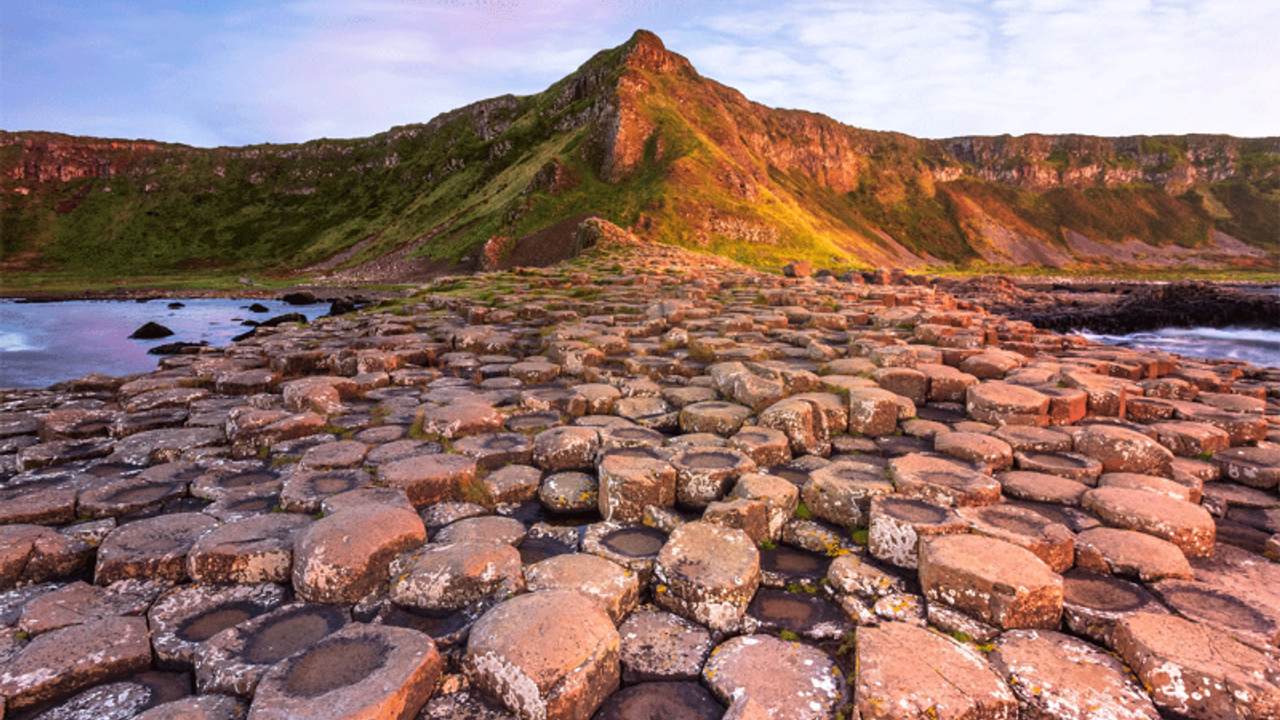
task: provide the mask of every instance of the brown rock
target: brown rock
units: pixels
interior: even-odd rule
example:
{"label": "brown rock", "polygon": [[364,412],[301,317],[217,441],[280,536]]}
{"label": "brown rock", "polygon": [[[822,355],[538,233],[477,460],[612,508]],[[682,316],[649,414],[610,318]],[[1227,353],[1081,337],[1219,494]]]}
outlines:
{"label": "brown rock", "polygon": [[977,535],[953,534],[927,538],[921,541],[919,577],[925,597],[932,601],[944,603],[974,616],[980,621],[1007,629],[1020,628],[1057,628],[1062,615],[1063,601],[1062,578],[1028,550],[997,539]]}
{"label": "brown rock", "polygon": [[425,542],[426,536],[422,520],[414,513],[388,505],[366,504],[343,509],[312,524],[297,539],[294,552],[293,585],[299,596],[314,602],[339,603],[355,603],[366,595],[388,576],[388,566],[392,558],[402,552]]}
{"label": "brown rock", "polygon": [[1146,533],[1172,542],[1188,557],[1200,557],[1210,554],[1213,550],[1216,534],[1216,528],[1212,518],[1203,507],[1151,492],[1113,487],[1089,490],[1082,498],[1082,507],[1097,516],[1109,526]]}

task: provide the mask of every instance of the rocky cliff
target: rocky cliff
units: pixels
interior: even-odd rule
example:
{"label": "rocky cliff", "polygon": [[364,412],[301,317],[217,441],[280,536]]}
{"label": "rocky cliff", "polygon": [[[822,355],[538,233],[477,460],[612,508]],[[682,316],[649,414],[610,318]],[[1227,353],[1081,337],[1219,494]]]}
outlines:
{"label": "rocky cliff", "polygon": [[643,30],[622,46],[596,54],[576,72],[536,96],[495,98],[365,139],[206,149],[154,142],[76,138],[41,132],[0,132],[0,185],[5,235],[0,262],[7,273],[37,270],[111,276],[199,271],[295,270],[320,263],[358,265],[392,253],[473,262],[491,237],[521,237],[583,213],[598,214],[643,236],[762,263],[805,257],[828,265],[962,263],[1071,265],[1119,260],[1134,263],[1274,263],[1280,237],[1280,138],[1248,139],[1210,135],[1103,138],[1076,135],[926,139],[854,128],[817,114],[765,107],[706,77]]}

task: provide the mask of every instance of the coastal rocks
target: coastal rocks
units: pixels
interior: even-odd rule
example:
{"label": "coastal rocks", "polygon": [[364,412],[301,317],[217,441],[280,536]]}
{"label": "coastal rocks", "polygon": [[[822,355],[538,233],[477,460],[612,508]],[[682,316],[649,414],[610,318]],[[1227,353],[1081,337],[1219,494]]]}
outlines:
{"label": "coastal rocks", "polygon": [[425,529],[421,519],[414,513],[392,506],[373,503],[355,506],[341,510],[314,523],[296,541],[292,576],[294,588],[301,597],[315,602],[347,604],[357,602],[387,577],[387,568],[392,558],[405,550],[422,544],[426,539]]}
{"label": "coastal rocks", "polygon": [[[101,717],[161,711],[291,713],[263,696],[262,679],[343,633],[355,633],[281,680],[301,715],[364,707],[391,717],[640,716],[744,717],[962,715],[993,717],[1130,709],[1188,715],[1157,696],[1168,683],[1125,684],[1098,649],[1120,647],[1121,626],[1146,612],[1215,631],[1270,658],[1276,651],[1280,544],[1274,451],[1280,372],[1233,361],[1204,361],[1056,335],[990,313],[986,297],[953,297],[940,285],[884,271],[869,285],[816,271],[809,279],[760,274],[670,247],[635,244],[619,259],[588,254],[574,267],[531,268],[430,281],[381,310],[266,328],[226,348],[203,347],[167,357],[158,372],[126,378],[89,377],[42,391],[0,391],[0,580],[0,676],[32,648],[61,648],[43,695],[10,714],[90,712],[107,697],[132,697]],[[104,622],[141,624],[136,667],[107,669],[107,685],[91,678],[76,652],[112,642]],[[391,677],[380,642],[423,648],[432,637],[443,674],[405,681],[428,652]],[[1144,635],[1141,646],[1173,658],[1188,633],[1175,623],[1165,648]],[[1115,703],[1090,699],[1093,686],[1109,688]],[[181,675],[155,671],[157,664],[195,669]]]}
{"label": "coastal rocks", "polygon": [[748,699],[775,720],[818,720],[829,717],[844,704],[848,694],[847,684],[840,670],[829,656],[815,648],[804,644],[782,640],[769,635],[743,635],[729,640],[715,648],[703,671],[703,681],[722,702],[736,704]]}
{"label": "coastal rocks", "polygon": [[248,717],[254,720],[324,720],[359,717],[378,718],[412,718],[425,703],[442,671],[443,661],[430,637],[410,629],[376,625],[352,624],[327,636],[306,650],[275,665],[258,683]]}
{"label": "coastal rocks", "polygon": [[1018,702],[1007,685],[977,651],[939,633],[907,623],[889,622],[876,627],[865,626],[858,629],[856,650],[858,671],[853,690],[853,704],[863,720],[884,720],[913,717],[986,717],[1012,720],[1018,713]]}
{"label": "coastal rocks", "polygon": [[37,637],[0,670],[0,697],[5,698],[8,711],[15,712],[36,704],[61,697],[91,685],[125,677],[150,667],[151,651],[146,620],[138,617],[113,617],[50,632]]}
{"label": "coastal rocks", "polygon": [[582,594],[564,591],[544,591],[518,596],[488,611],[471,629],[464,659],[465,670],[476,686],[498,699],[521,720],[587,720],[618,686],[620,679],[620,637],[608,615]]}
{"label": "coastal rocks", "polygon": [[727,633],[738,629],[747,606],[760,584],[760,568],[759,553],[749,536],[739,530],[702,522],[683,524],[673,532],[659,554],[654,571],[654,598],[660,607],[706,626],[716,633]]}

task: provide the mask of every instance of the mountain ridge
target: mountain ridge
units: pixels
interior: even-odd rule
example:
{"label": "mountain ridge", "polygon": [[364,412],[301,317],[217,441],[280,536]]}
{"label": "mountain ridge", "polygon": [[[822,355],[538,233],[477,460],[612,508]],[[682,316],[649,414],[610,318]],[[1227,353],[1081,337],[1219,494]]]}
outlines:
{"label": "mountain ridge", "polygon": [[1065,266],[1100,262],[1096,246],[1150,245],[1117,257],[1170,255],[1160,262],[1271,263],[1280,229],[1280,138],[1236,138],[1224,135],[1097,137],[1078,135],[974,136],[933,140],[848,126],[814,112],[768,108],[707,77],[651,33],[639,31],[625,44],[599,53],[541,94],[492,98],[366,138],[204,149],[145,140],[84,139],[47,132],[0,132],[0,186],[6,239],[0,261],[6,273],[48,269],[121,275],[194,270],[296,270],[362,247],[346,264],[364,263],[416,243],[416,254],[475,264],[482,246],[496,236],[521,237],[585,212],[598,214],[649,239],[692,247],[763,265],[801,256],[830,265],[1031,263]]}

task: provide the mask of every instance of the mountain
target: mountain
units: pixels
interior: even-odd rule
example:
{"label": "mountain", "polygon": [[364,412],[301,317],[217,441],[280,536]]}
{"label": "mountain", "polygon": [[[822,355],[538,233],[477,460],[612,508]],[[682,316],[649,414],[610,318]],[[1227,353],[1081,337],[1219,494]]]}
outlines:
{"label": "mountain", "polygon": [[39,272],[94,278],[347,269],[391,256],[398,263],[478,265],[486,241],[492,250],[589,214],[598,215],[651,240],[688,246],[763,265],[808,258],[823,266],[1013,265],[1204,264],[1275,267],[1280,251],[1280,138],[1246,139],[1217,135],[1104,138],[1078,135],[925,139],[846,126],[817,113],[767,108],[700,74],[652,34],[640,30],[624,45],[598,53],[572,74],[536,96],[494,98],[367,138],[206,149],[159,142],[80,138],[46,132],[0,132],[0,196],[3,200],[0,267],[6,274]]}

